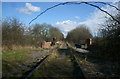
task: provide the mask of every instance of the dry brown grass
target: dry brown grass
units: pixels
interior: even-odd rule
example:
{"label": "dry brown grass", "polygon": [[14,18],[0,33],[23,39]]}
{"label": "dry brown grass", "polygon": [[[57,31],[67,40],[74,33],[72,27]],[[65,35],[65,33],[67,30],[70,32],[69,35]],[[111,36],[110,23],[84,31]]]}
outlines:
{"label": "dry brown grass", "polygon": [[2,50],[7,49],[15,50],[22,49],[28,49],[32,50],[43,49],[41,47],[35,48],[37,47],[31,46],[17,46],[19,45],[15,46],[17,45],[13,45],[10,47],[4,46],[3,45]]}

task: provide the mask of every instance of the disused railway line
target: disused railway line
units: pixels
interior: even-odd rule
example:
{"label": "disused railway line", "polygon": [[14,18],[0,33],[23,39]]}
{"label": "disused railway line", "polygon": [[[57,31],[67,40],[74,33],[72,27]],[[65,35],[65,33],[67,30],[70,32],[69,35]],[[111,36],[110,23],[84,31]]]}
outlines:
{"label": "disused railway line", "polygon": [[80,78],[85,79],[85,76],[81,67],[75,55],[73,54],[72,53],[73,58],[73,62],[75,65],[76,72],[75,75],[76,75],[75,78],[78,79]]}
{"label": "disused railway line", "polygon": [[[83,74],[85,74],[82,69],[74,53],[74,50],[71,48],[66,44],[67,48],[69,51],[71,55],[71,59],[70,57],[71,61],[72,64],[73,62],[73,68],[74,66],[73,71],[74,69],[73,74],[73,79],[79,79],[80,78],[85,79],[85,75]],[[25,72],[20,78],[21,79],[26,79],[30,77],[42,64],[42,63],[46,63],[45,62],[51,54],[47,55],[33,66],[32,68],[31,66],[31,69]],[[53,48],[52,50],[54,50]]]}
{"label": "disused railway line", "polygon": [[[72,56],[73,56],[73,57],[75,61],[76,65],[80,71],[79,72],[80,76],[79,77],[83,78],[81,79],[86,79],[87,77],[85,76],[87,76],[85,72],[83,70],[81,64],[80,64],[76,55],[76,52],[81,52],[79,50],[75,50],[74,48],[69,45],[69,43],[66,43],[66,44],[70,51]],[[89,52],[87,51],[81,51],[84,52]],[[77,79],[79,79],[78,77]]]}
{"label": "disused railway line", "polygon": [[32,69],[30,69],[24,73],[22,75],[19,79],[25,79],[29,78],[32,74],[34,72],[43,64],[41,63],[44,63],[51,54],[50,52],[51,52],[56,48],[53,48],[49,50],[49,54],[45,56],[43,57],[45,58],[40,58],[42,59],[30,68]]}
{"label": "disused railway line", "polygon": [[[79,70],[80,70],[80,73],[78,73],[82,76],[79,76],[83,78],[81,79],[87,79],[87,75],[86,72],[84,72],[83,68],[80,63],[77,56],[78,54],[76,52],[76,50],[75,50],[68,46],[75,61]],[[77,52],[78,52],[79,51],[77,51]]]}
{"label": "disused railway line", "polygon": [[35,64],[37,65],[35,65],[28,71],[23,74],[20,78],[21,79],[25,79],[31,76],[32,73],[39,68],[41,64],[45,62],[45,60],[51,55],[48,55],[46,56],[38,62]]}

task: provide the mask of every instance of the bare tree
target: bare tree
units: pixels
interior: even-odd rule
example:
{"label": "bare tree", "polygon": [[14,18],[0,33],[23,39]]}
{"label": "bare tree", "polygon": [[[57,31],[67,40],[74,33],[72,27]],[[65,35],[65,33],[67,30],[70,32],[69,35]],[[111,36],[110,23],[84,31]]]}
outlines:
{"label": "bare tree", "polygon": [[24,31],[24,27],[21,25],[23,25],[18,19],[14,18],[7,18],[7,19],[3,21],[2,26],[2,35],[3,45],[5,45],[9,48],[12,49],[12,47],[10,46],[15,45],[19,45],[17,44],[22,45],[23,44],[22,39],[23,39]]}

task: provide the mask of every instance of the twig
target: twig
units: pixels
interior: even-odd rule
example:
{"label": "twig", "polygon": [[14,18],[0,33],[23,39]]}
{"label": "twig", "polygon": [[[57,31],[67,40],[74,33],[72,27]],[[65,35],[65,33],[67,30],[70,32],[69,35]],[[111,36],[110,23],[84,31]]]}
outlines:
{"label": "twig", "polygon": [[102,2],[96,2],[94,3],[99,3],[103,4],[108,5],[115,8],[116,10],[120,11],[120,9],[115,6],[108,3]]}
{"label": "twig", "polygon": [[91,4],[87,2],[82,2],[84,3],[97,8],[103,12],[107,14],[114,20],[120,24],[120,21],[114,18],[111,14],[106,11],[102,9],[98,6]]}
{"label": "twig", "polygon": [[[72,4],[78,4],[85,3],[86,4],[97,8],[103,12],[107,14],[114,20],[120,24],[120,21],[119,21],[112,16],[111,14],[106,11],[102,9],[98,6],[91,4],[88,2],[81,2],[77,1],[79,2],[75,1],[75,3],[73,0],[72,2],[68,2],[60,3],[49,8],[48,8],[42,12],[30,21],[29,24],[31,24],[31,22],[32,22],[38,18],[40,16],[49,10],[53,8],[57,7],[61,5]],[[116,7],[110,4],[102,2],[93,2],[96,3],[101,3],[107,5],[108,5],[115,8],[120,11],[120,9],[119,9]]]}
{"label": "twig", "polygon": [[29,22],[29,24],[36,19],[47,11],[60,5],[63,5],[68,3],[70,2],[66,2],[64,3],[60,3],[49,8],[48,8],[42,12]]}

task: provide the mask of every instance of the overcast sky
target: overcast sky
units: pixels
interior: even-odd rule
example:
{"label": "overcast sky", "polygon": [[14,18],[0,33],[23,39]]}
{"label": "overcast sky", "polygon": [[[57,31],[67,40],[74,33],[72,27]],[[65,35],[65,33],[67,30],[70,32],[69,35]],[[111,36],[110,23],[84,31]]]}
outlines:
{"label": "overcast sky", "polygon": [[[39,24],[45,23],[53,25],[53,26],[58,28],[64,33],[65,37],[69,31],[75,28],[81,24],[86,24],[91,31],[93,35],[95,34],[100,27],[97,25],[99,24],[103,22],[104,22],[104,17],[107,16],[106,14],[100,11],[94,7],[88,5],[83,4],[79,5],[66,5],[57,7],[50,10],[44,14],[40,16],[40,17],[30,24],[41,23]],[[60,3],[58,2],[3,2],[2,5],[2,14],[3,19],[7,17],[15,17],[17,18],[21,21],[26,25],[29,26],[29,22],[40,13],[46,9],[54,5]],[[103,9],[108,11],[112,14],[114,15],[117,11],[109,6],[106,6],[98,3],[95,5],[97,5]],[[109,3],[114,4],[114,3],[109,2]]]}

